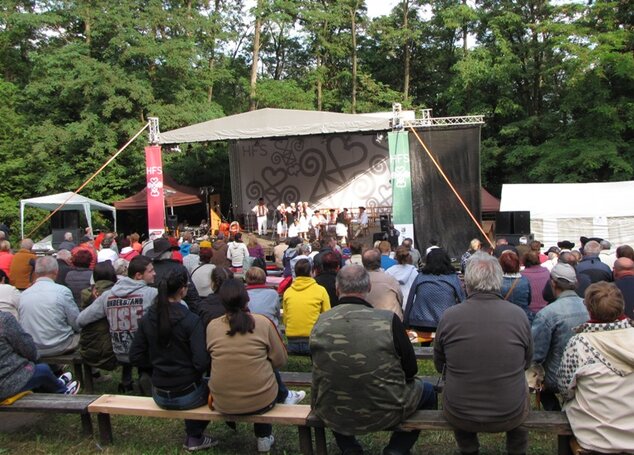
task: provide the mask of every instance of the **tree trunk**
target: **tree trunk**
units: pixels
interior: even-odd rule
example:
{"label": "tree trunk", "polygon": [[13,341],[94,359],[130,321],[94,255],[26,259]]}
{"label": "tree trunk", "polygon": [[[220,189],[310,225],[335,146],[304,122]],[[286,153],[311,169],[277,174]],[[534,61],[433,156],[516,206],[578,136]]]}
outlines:
{"label": "tree trunk", "polygon": [[351,11],[351,26],[352,48],[352,86],[351,113],[354,114],[356,113],[356,105],[357,83],[357,54],[356,31],[356,2],[355,7]]}
{"label": "tree trunk", "polygon": [[[465,21],[462,28],[463,48],[463,55],[466,57],[468,50],[467,42],[468,34],[468,28],[466,20]],[[462,4],[466,6],[467,4],[467,0],[462,0]]]}
{"label": "tree trunk", "polygon": [[[208,69],[210,74],[212,74],[214,70],[215,60],[215,40],[216,30],[215,26],[219,16],[220,0],[215,0],[214,5],[214,10],[211,16],[214,23],[210,40],[210,54],[208,60]],[[207,98],[207,102],[211,103],[213,96],[213,88],[214,90],[213,79],[208,88]],[[209,8],[211,1],[207,2],[207,7]]]}
{"label": "tree trunk", "polygon": [[[404,43],[404,67],[403,90],[404,101],[407,105],[409,97],[410,73],[410,67],[411,55],[409,38],[406,34],[406,39]],[[406,33],[408,32],[408,22],[409,4],[409,0],[404,0],[403,5],[403,28]]]}
{"label": "tree trunk", "polygon": [[321,71],[322,65],[322,58],[318,54],[317,59],[317,79],[316,83],[317,109],[318,111],[322,111],[322,100],[323,96],[322,77]]}
{"label": "tree trunk", "polygon": [[249,104],[249,111],[252,111],[256,109],[256,96],[257,74],[259,57],[261,25],[261,12],[262,2],[259,0],[256,9],[256,15],[253,45],[252,65],[251,70]]}

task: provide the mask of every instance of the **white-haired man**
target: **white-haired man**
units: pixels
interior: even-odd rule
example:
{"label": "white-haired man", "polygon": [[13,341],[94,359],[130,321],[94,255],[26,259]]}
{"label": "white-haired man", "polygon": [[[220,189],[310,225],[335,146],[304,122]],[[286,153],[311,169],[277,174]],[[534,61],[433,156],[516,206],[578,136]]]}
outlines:
{"label": "white-haired man", "polygon": [[37,259],[35,266],[35,274],[37,278],[34,284],[21,294],[19,310],[19,319],[24,330],[32,336],[39,356],[51,356],[73,351],[77,348],[79,341],[79,328],[76,321],[79,311],[70,289],[55,282],[58,272],[58,262],[53,256],[45,256]]}
{"label": "white-haired man", "polygon": [[477,454],[479,450],[478,432],[507,432],[507,451],[510,455],[527,453],[528,431],[519,428],[528,414],[530,407],[525,372],[532,360],[533,346],[529,321],[525,313],[517,306],[502,299],[499,294],[502,284],[503,271],[495,257],[478,252],[471,257],[466,267],[465,280],[468,296],[465,301],[446,310],[437,328],[434,346],[434,361],[436,369],[445,374],[446,380],[443,395],[443,410],[446,418],[455,429],[454,435],[461,454]]}

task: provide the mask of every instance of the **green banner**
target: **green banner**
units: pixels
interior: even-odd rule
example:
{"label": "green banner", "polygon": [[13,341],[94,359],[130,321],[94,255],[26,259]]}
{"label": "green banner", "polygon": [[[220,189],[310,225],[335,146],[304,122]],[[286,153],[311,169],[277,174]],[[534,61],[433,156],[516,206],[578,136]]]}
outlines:
{"label": "green banner", "polygon": [[411,179],[409,147],[409,135],[407,131],[388,132],[389,153],[392,193],[392,209],[393,223],[398,230],[401,231],[401,240],[408,237],[413,238],[413,225],[412,202]]}

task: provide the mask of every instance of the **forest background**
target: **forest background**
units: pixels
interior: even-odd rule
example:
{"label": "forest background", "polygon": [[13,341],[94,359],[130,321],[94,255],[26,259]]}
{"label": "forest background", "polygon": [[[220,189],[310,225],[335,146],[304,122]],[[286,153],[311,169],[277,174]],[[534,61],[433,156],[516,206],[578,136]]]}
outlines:
{"label": "forest background", "polygon": [[[432,108],[434,117],[483,114],[486,122],[482,130],[482,184],[496,195],[504,183],[617,181],[634,179],[634,2],[626,0],[566,3],[537,0],[399,0],[388,15],[369,18],[364,0],[232,0],[45,0],[25,1],[3,0],[0,6],[0,220],[17,228],[19,199],[75,189],[153,116],[158,117],[163,131],[227,115],[267,107],[358,113],[391,110],[392,103],[400,101],[405,109]],[[181,145],[182,153],[164,153],[164,167],[180,183],[196,187],[212,185],[226,197],[230,192],[226,143]],[[145,185],[143,142],[140,138],[81,193],[107,203],[129,196]]]}

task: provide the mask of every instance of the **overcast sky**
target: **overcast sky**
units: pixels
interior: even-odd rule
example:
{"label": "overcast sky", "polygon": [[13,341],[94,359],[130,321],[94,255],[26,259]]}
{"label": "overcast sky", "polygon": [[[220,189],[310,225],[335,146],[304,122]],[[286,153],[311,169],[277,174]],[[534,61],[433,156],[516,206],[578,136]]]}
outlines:
{"label": "overcast sky", "polygon": [[400,0],[366,0],[366,4],[368,12],[368,17],[374,17],[383,16],[389,14],[393,8],[398,2]]}

